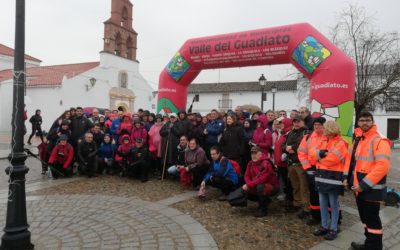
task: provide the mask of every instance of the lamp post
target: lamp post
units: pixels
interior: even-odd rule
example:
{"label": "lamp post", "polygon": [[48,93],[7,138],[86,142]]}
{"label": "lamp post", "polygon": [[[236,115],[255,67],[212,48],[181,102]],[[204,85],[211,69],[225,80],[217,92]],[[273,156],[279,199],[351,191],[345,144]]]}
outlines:
{"label": "lamp post", "polygon": [[277,88],[275,82],[271,88],[271,90],[273,98],[273,102],[272,111],[275,112],[275,95],[277,91]]}
{"label": "lamp post", "polygon": [[6,223],[1,241],[0,249],[33,249],[34,247],[31,241],[31,235],[27,221],[25,183],[25,176],[29,169],[25,164],[27,156],[24,151],[24,90],[26,77],[25,76],[24,58],[25,54],[25,0],[16,0],[15,44],[13,88],[13,101],[12,124],[12,140],[11,142],[12,150],[8,158],[12,165],[6,169],[6,173],[10,176],[9,187],[9,194],[7,206]]}
{"label": "lamp post", "polygon": [[258,80],[259,80],[259,83],[261,87],[261,110],[263,113],[264,108],[263,110],[264,96],[264,89],[266,84],[266,80],[267,80],[264,75],[263,73]]}

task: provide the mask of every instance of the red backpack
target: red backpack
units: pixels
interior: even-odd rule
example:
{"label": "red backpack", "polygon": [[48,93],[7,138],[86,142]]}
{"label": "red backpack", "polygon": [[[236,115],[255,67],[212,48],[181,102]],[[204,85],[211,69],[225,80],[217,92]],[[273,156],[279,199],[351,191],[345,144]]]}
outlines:
{"label": "red backpack", "polygon": [[229,160],[232,165],[234,170],[238,176],[241,176],[241,167],[238,162],[229,159]]}

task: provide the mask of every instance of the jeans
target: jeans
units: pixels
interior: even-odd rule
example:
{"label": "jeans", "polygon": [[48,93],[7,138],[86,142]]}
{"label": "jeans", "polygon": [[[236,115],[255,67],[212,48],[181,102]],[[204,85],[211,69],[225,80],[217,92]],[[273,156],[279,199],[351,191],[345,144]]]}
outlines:
{"label": "jeans", "polygon": [[338,198],[339,196],[338,194],[328,193],[323,193],[319,192],[320,211],[321,213],[321,226],[326,229],[328,229],[328,221],[329,217],[328,210],[328,204],[330,204],[331,210],[331,221],[329,230],[330,229],[336,231],[337,231],[338,227],[339,213],[339,202]]}
{"label": "jeans", "polygon": [[178,176],[179,178],[180,174],[175,165],[174,165],[170,167],[169,167],[167,171],[168,171],[169,174],[173,176]]}

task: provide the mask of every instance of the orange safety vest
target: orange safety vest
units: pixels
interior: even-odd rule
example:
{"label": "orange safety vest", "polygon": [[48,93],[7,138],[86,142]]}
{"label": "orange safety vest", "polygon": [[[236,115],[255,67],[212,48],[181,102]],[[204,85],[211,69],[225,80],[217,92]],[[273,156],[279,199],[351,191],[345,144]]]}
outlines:
{"label": "orange safety vest", "polygon": [[325,148],[328,152],[324,158],[320,158],[319,154],[320,150],[317,151],[315,157],[317,157],[318,161],[316,164],[316,173],[315,177],[316,187],[318,191],[326,193],[333,192],[342,193],[344,189],[343,180],[347,179],[348,172],[348,168],[345,163],[347,162],[350,155],[348,152],[348,143],[339,135],[332,138],[328,138]]}
{"label": "orange safety vest", "polygon": [[390,145],[391,144],[390,140],[381,136],[377,130],[376,125],[373,125],[370,130],[364,133],[359,127],[355,131],[355,135],[362,138],[361,139],[355,151],[355,157],[356,163],[354,169],[354,186],[360,185],[362,192],[358,193],[359,197],[365,200],[374,201],[383,201],[386,197],[386,177],[389,169],[391,152]]}
{"label": "orange safety vest", "polygon": [[314,175],[315,171],[311,169],[312,166],[316,166],[317,160],[318,162],[318,157],[316,156],[316,152],[321,149],[325,149],[328,138],[323,134],[319,135],[317,133],[313,132],[311,134],[307,135],[304,136],[298,148],[297,152],[299,160],[302,165],[304,170],[306,170],[307,174]]}

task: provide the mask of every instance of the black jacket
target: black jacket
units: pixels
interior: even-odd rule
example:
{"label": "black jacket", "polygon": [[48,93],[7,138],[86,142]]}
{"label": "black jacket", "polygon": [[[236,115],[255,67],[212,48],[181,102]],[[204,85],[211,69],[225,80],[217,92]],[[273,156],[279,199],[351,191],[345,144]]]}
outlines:
{"label": "black jacket", "polygon": [[[307,128],[303,127],[298,129],[294,129],[287,134],[285,142],[282,145],[282,152],[286,153],[288,156],[288,164],[291,165],[296,165],[300,164],[300,162],[297,155],[297,150],[299,146],[304,135],[308,134],[309,132]],[[294,154],[290,154],[290,153],[286,151],[286,146],[291,146],[292,148],[295,152]]]}
{"label": "black jacket", "polygon": [[72,136],[71,141],[74,143],[80,138],[88,131],[93,127],[93,125],[91,121],[85,117],[83,116],[79,117],[76,117],[72,119],[71,124],[71,129],[72,133],[71,138]]}
{"label": "black jacket", "polygon": [[86,141],[81,141],[78,145],[78,157],[81,162],[86,162],[91,158],[95,157],[97,154],[97,150],[98,150],[95,142],[93,141],[90,143],[84,142]]}
{"label": "black jacket", "polygon": [[32,127],[40,127],[42,123],[42,117],[39,115],[36,114],[32,116],[29,121],[32,125]]}
{"label": "black jacket", "polygon": [[[166,163],[169,165],[175,164],[174,163],[176,159],[177,146],[179,145],[179,140],[180,136],[179,129],[176,123],[171,126],[171,122],[164,124],[160,130],[160,135],[162,138],[162,153],[161,158],[162,156],[162,162],[164,162],[164,157],[167,156]],[[168,142],[168,149],[167,146],[167,140]]]}
{"label": "black jacket", "polygon": [[222,150],[224,156],[230,159],[235,160],[239,160],[241,156],[244,152],[244,132],[242,128],[238,125],[226,125],[220,141],[220,143]]}
{"label": "black jacket", "polygon": [[135,147],[132,149],[133,161],[131,165],[133,166],[141,164],[146,164],[148,157],[148,150],[143,146],[140,148]]}

